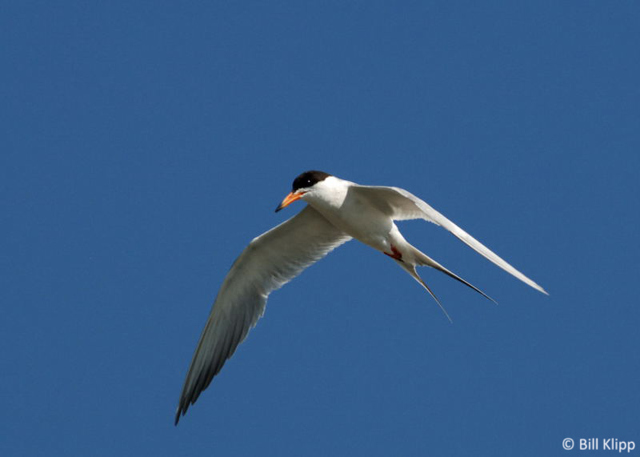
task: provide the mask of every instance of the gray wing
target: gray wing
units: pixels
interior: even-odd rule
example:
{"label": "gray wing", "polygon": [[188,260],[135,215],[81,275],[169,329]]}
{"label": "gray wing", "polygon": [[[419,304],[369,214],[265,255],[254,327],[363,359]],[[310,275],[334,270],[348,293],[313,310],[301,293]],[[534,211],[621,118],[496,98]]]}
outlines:
{"label": "gray wing", "polygon": [[190,405],[195,403],[201,392],[207,388],[213,378],[220,370],[262,315],[270,292],[279,288],[298,275],[305,269],[351,238],[331,224],[312,207],[307,206],[300,213],[256,238],[249,244],[233,264],[220,289],[194,354],[185,380],[175,418],[176,425],[181,415],[185,414]]}
{"label": "gray wing", "polygon": [[351,189],[385,214],[395,220],[423,219],[441,226],[450,232],[474,250],[501,268],[535,289],[548,295],[546,291],[532,280],[516,269],[473,237],[422,200],[404,189],[395,187],[373,186],[366,186],[354,185]]}

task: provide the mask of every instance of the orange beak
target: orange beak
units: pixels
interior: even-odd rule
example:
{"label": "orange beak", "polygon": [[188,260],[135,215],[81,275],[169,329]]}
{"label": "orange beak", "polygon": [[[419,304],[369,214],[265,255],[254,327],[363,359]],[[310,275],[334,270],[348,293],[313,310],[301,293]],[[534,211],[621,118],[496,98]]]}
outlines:
{"label": "orange beak", "polygon": [[293,192],[289,193],[276,209],[275,212],[277,212],[284,208],[295,201],[300,199],[304,194],[306,192],[295,191],[297,192]]}

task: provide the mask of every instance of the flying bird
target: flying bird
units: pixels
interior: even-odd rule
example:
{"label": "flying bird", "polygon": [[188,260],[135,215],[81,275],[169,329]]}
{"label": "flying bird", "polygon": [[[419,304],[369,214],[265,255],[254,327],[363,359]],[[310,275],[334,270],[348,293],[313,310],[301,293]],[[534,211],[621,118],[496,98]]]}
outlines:
{"label": "flying bird", "polygon": [[416,266],[428,266],[444,273],[493,301],[490,297],[413,246],[403,237],[394,221],[416,219],[423,219],[443,227],[484,257],[533,288],[545,294],[545,290],[425,202],[407,191],[397,187],[367,186],[357,184],[320,171],[306,171],[294,179],[291,191],[277,207],[276,213],[297,200],[304,200],[308,205],[296,215],[252,240],[232,265],[218,293],[192,359],[180,397],[175,419],[175,425],[207,387],[259,319],[263,315],[269,294],[282,286],[337,247],[354,238],[391,258],[420,284],[433,297],[448,318],[449,317],[438,299],[416,271]]}

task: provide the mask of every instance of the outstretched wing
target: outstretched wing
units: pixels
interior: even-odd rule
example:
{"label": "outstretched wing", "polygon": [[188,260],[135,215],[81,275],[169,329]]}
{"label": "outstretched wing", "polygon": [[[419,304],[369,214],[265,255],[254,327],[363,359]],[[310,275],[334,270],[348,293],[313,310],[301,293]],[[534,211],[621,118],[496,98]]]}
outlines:
{"label": "outstretched wing", "polygon": [[175,419],[176,425],[181,415],[185,414],[190,405],[195,403],[201,392],[207,388],[213,377],[217,374],[264,312],[268,295],[298,275],[306,268],[322,258],[332,250],[350,239],[348,235],[334,227],[312,207],[307,206],[300,213],[256,238],[249,244],[233,264],[220,289],[192,359],[180,398]]}
{"label": "outstretched wing", "polygon": [[512,266],[473,237],[422,200],[404,189],[394,187],[354,185],[350,190],[356,193],[385,214],[395,220],[423,219],[441,226],[450,232],[474,250],[501,268],[535,289],[548,295],[544,289]]}

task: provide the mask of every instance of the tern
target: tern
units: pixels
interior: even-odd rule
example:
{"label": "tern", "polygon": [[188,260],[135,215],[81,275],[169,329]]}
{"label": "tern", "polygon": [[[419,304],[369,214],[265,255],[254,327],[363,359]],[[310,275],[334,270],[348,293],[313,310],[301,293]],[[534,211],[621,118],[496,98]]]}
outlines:
{"label": "tern", "polygon": [[421,199],[402,188],[360,185],[320,171],[306,171],[294,179],[291,191],[277,207],[277,212],[299,199],[308,205],[296,215],[252,240],[232,265],[220,288],[192,359],[180,397],[175,419],[175,425],[208,386],[263,314],[269,294],[282,286],[337,247],[352,239],[356,239],[391,258],[420,284],[434,299],[449,319],[438,298],[416,272],[416,266],[429,266],[464,284],[493,302],[488,295],[450,271],[406,241],[393,221],[423,219],[443,227],[484,257],[533,288],[548,295],[546,291]]}

